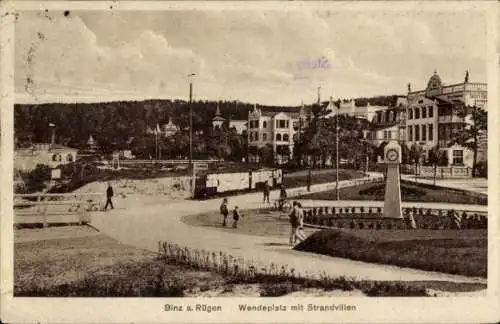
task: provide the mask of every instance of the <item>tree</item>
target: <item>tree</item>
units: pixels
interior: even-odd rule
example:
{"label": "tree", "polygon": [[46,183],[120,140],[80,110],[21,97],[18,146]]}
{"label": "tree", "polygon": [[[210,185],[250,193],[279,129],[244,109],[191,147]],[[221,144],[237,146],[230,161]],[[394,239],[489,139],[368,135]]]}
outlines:
{"label": "tree", "polygon": [[274,152],[273,148],[271,144],[266,144],[266,145],[258,149],[258,154],[260,157],[260,161],[265,164],[267,165],[271,165],[274,164]]}
{"label": "tree", "polygon": [[410,147],[409,155],[410,161],[411,162],[415,165],[415,178],[417,175],[418,171],[418,167],[423,156],[424,151],[421,146],[416,143]]}
{"label": "tree", "polygon": [[485,137],[487,130],[487,112],[480,107],[467,105],[461,101],[455,101],[453,107],[456,113],[462,120],[461,126],[459,129],[455,129],[452,133],[450,146],[457,144],[473,151],[472,175],[476,177],[477,160],[479,145],[483,135]]}
{"label": "tree", "polygon": [[446,161],[446,153],[438,148],[439,147],[435,146],[429,152],[429,160],[430,164],[434,167],[434,171],[433,180],[434,185],[436,184],[437,168],[439,165],[443,165]]}

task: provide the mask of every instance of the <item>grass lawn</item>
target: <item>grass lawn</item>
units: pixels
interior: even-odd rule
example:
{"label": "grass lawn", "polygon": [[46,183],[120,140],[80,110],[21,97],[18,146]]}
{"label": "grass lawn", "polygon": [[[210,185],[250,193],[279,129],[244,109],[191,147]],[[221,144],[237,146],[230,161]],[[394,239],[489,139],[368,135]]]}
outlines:
{"label": "grass lawn", "polygon": [[[411,183],[413,182],[401,181],[401,188],[402,200],[409,202],[443,202],[461,204],[468,204],[487,205],[487,197],[483,197],[469,196],[457,190],[439,189],[426,185]],[[368,200],[383,201],[385,193],[385,183],[381,182],[379,183],[369,183],[340,189],[340,199],[347,200]],[[334,190],[326,191],[299,196],[298,199],[331,200],[335,195]]]}
{"label": "grass lawn", "polygon": [[462,231],[446,230],[441,231],[427,230],[332,230],[318,231],[310,236],[296,247],[297,250],[310,252],[362,261],[407,267],[431,271],[435,271],[468,276],[487,277],[487,230],[466,230]]}
{"label": "grass lawn", "polygon": [[[283,176],[283,182],[287,188],[291,188],[305,186],[307,185],[307,171],[297,171],[297,172],[285,174]],[[316,184],[332,182],[336,182],[336,174],[335,169],[328,170],[327,168],[322,170],[318,170],[312,171],[312,185]],[[346,180],[361,178],[364,176],[364,173],[358,170],[339,170],[339,181]]]}
{"label": "grass lawn", "polygon": [[350,279],[325,277],[314,280],[293,277],[286,275],[255,275],[250,277],[204,270],[184,264],[180,260],[166,260],[158,257],[157,253],[141,250],[121,244],[115,240],[85,227],[74,227],[38,230],[20,230],[15,232],[14,257],[14,296],[19,297],[188,297],[226,297],[303,296],[322,296],[327,297],[350,296],[429,296],[428,288],[445,292],[466,291],[474,291],[484,289],[486,285],[476,284],[457,284],[442,282],[417,282],[413,283],[391,282],[354,281]]}
{"label": "grass lawn", "polygon": [[[263,209],[257,210],[242,210],[241,213],[243,216],[238,223],[238,227],[236,230],[231,227],[233,221],[231,215],[227,216],[227,228],[222,227],[223,216],[217,211],[195,215],[189,215],[182,218],[182,221],[193,226],[201,226],[225,232],[232,232],[236,231],[243,234],[259,236],[276,237],[281,237],[285,238],[289,236],[290,232],[290,224],[288,219],[288,215],[282,214],[278,211],[271,211]],[[316,230],[311,229],[306,229],[306,234],[308,235]],[[288,242],[287,239],[283,242]]]}

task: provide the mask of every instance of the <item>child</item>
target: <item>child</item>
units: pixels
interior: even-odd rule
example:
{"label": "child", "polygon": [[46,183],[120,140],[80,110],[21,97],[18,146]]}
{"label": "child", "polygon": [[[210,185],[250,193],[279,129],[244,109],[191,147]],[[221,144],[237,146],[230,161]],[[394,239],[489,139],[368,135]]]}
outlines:
{"label": "child", "polygon": [[226,198],[224,198],[222,203],[220,207],[220,212],[223,216],[223,221],[222,226],[225,227],[226,227],[226,221],[228,214],[228,199]]}
{"label": "child", "polygon": [[236,205],[233,211],[233,228],[237,228],[237,223],[240,217],[238,205],[237,207]]}

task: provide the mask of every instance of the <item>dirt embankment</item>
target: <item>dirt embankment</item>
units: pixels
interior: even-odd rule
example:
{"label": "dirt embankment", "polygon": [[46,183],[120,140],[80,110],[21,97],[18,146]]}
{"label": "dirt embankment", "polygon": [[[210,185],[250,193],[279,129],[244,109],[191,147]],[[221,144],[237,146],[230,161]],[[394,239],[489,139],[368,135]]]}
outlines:
{"label": "dirt embankment", "polygon": [[[113,180],[109,181],[113,188],[116,196],[123,195],[127,196],[130,195],[158,196],[162,196],[166,198],[179,199],[184,199],[190,196],[190,177],[168,177],[166,178],[162,178],[138,180],[132,179]],[[99,192],[105,193],[107,186],[107,182],[97,181],[88,184],[76,190],[75,193],[101,193]]]}

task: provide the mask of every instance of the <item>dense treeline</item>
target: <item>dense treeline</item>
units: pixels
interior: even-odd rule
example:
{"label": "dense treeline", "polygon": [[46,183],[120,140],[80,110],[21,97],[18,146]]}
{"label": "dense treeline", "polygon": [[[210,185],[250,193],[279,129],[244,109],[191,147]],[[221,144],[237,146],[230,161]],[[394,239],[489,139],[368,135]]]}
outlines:
{"label": "dense treeline", "polygon": [[[118,148],[125,147],[130,136],[140,136],[146,132],[148,128],[154,129],[156,125],[166,124],[170,119],[183,130],[189,125],[189,103],[182,100],[148,100],[146,101],[128,101],[101,103],[86,103],[64,104],[60,103],[48,104],[34,104],[16,105],[14,114],[15,130],[19,138],[30,137],[33,142],[44,142],[49,140],[51,135],[50,123],[56,124],[56,141],[74,147],[80,147],[86,143],[91,134],[102,146],[112,146]],[[193,130],[200,133],[208,131],[211,127],[211,122],[218,104],[224,118],[246,120],[248,116],[248,111],[253,108],[253,104],[234,101],[194,101],[192,105],[193,113]],[[294,109],[290,107],[276,107],[272,106],[266,108],[275,110],[284,109]]]}
{"label": "dense treeline", "polygon": [[[46,142],[50,140],[52,130],[49,124],[56,124],[55,135],[56,142],[72,147],[82,149],[88,148],[87,143],[90,135],[96,140],[102,153],[108,153],[118,149],[131,149],[136,156],[142,158],[184,158],[189,150],[189,103],[184,100],[147,100],[143,101],[123,101],[115,102],[63,104],[63,103],[15,105],[14,116],[14,124],[18,146],[25,146],[33,142]],[[248,155],[246,134],[238,135],[234,129],[228,129],[228,122],[219,130],[212,129],[212,121],[218,105],[223,117],[229,120],[247,120],[249,110],[253,109],[254,104],[235,101],[193,101],[193,157],[198,158],[216,157],[240,160]],[[174,136],[156,138],[150,131],[171,121],[181,129]],[[327,103],[323,101],[321,105],[314,104],[304,107],[317,116],[323,113]],[[258,106],[268,111],[299,111],[300,107],[266,106]],[[388,104],[393,102],[394,96],[373,98],[373,104],[380,104],[380,100],[386,100]],[[302,147],[303,151],[317,152],[317,144],[311,143],[308,148]],[[310,135],[310,139],[316,141],[319,137]],[[340,98],[334,103],[339,106]],[[352,127],[347,122],[346,129]]]}

